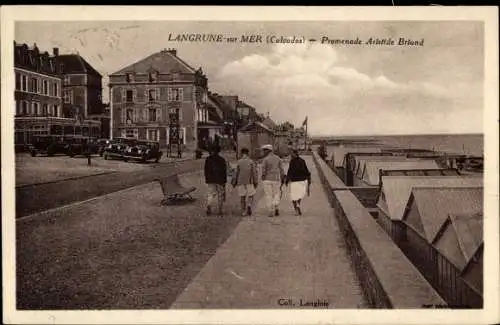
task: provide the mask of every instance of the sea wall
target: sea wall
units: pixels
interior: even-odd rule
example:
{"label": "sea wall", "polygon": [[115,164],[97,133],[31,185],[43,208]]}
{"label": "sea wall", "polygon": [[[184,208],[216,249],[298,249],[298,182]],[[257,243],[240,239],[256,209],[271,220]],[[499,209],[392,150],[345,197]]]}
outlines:
{"label": "sea wall", "polygon": [[444,301],[407,258],[386,233],[377,223],[349,187],[339,184],[340,179],[336,176],[332,169],[321,160],[315,153],[313,156],[322,181],[340,226],[357,275],[362,285],[366,297],[372,307],[377,308],[420,308],[424,305],[447,305]]}

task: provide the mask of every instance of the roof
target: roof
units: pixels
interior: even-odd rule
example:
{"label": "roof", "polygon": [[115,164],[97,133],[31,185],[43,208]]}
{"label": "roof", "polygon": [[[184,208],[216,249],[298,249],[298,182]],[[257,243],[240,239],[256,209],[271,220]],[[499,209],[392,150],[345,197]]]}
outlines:
{"label": "roof", "polygon": [[[390,153],[379,153],[365,152],[351,153],[349,152],[345,155],[349,154],[349,158],[351,163],[350,166],[352,171],[356,171],[358,166],[359,160],[364,158],[371,157],[394,157],[394,155]],[[346,159],[344,159],[344,163],[346,163]]]}
{"label": "roof", "polygon": [[362,180],[371,185],[379,185],[379,171],[386,169],[394,170],[401,169],[403,170],[408,169],[437,169],[439,168],[437,164],[434,160],[420,160],[406,159],[408,160],[396,161],[369,161],[371,160],[364,161],[364,168],[361,174]]}
{"label": "roof", "polygon": [[[421,222],[423,226],[424,236],[429,243],[433,243],[441,228],[450,214],[461,214],[459,213],[472,214],[483,212],[483,187],[461,188],[439,187],[417,187],[412,189],[412,200],[414,205],[418,210]],[[405,222],[409,211],[402,217]]]}
{"label": "roof", "polygon": [[18,68],[22,68],[31,71],[37,72],[43,74],[54,76],[59,76],[60,72],[60,63],[57,56],[52,56],[47,52],[40,52],[36,44],[30,49],[27,44],[18,44],[14,42],[14,67]]}
{"label": "roof", "polygon": [[381,152],[381,148],[367,147],[333,147],[332,149],[331,147],[332,153],[332,158],[334,162],[334,167],[342,167],[344,163],[344,159],[346,154],[348,153],[361,152],[370,152],[377,153]]}
{"label": "roof", "polygon": [[355,174],[356,174],[360,177],[362,176],[364,169],[365,166],[368,161],[389,162],[394,162],[405,161],[412,162],[417,161],[421,161],[421,159],[417,158],[408,158],[405,156],[358,156],[356,159],[356,165]]}
{"label": "roof", "polygon": [[178,57],[171,51],[162,50],[162,51],[153,54],[119,70],[110,75],[122,75],[129,72],[146,72],[152,69],[156,71],[161,74],[168,74],[174,71],[180,73],[185,73],[192,74],[196,72],[194,68],[193,68],[184,61]]}
{"label": "roof", "polygon": [[[419,187],[474,187],[483,186],[483,180],[482,176],[471,176],[382,176],[382,185],[381,192],[384,195],[379,195],[377,206],[383,210],[392,220],[401,220],[404,214],[405,208],[411,194],[412,188]],[[385,202],[380,201],[385,198]]]}
{"label": "roof", "polygon": [[261,123],[268,127],[268,128],[272,130],[273,129],[277,127],[277,125],[270,117],[266,117]]}
{"label": "roof", "polygon": [[91,74],[101,76],[101,74],[90,65],[83,57],[78,54],[66,54],[64,55],[58,55],[58,59],[63,65],[62,70],[63,74],[77,74],[75,73],[84,74]]}
{"label": "roof", "polygon": [[[483,244],[483,213],[458,214],[451,214],[448,216],[440,234],[435,241],[436,248],[451,262],[461,271],[463,271],[476,254]],[[457,240],[455,243],[445,240],[450,237],[447,235],[454,235]]]}
{"label": "roof", "polygon": [[262,131],[270,132],[272,133],[273,131],[265,125],[263,123],[255,121],[251,121],[248,123],[239,130],[239,132],[243,132]]}

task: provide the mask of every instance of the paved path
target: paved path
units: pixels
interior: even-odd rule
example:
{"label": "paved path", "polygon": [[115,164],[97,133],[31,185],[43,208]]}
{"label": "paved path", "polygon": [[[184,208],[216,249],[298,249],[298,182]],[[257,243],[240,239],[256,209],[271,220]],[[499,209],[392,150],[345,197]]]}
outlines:
{"label": "paved path", "polygon": [[223,218],[205,215],[206,187],[200,173],[181,174],[182,185],[198,187],[193,194],[196,201],[190,204],[175,206],[159,206],[162,194],[159,183],[149,183],[99,197],[92,200],[36,214],[16,220],[16,236],[17,308],[25,309],[166,309],[201,270],[220,245],[225,242],[241,219],[238,210],[239,201],[234,190],[228,189],[228,201],[225,205],[226,214]]}
{"label": "paved path", "polygon": [[358,282],[350,264],[339,227],[334,218],[325,193],[318,177],[317,171],[311,157],[305,157],[312,174],[311,196],[307,198],[303,204],[303,217],[294,216],[287,192],[284,196],[280,217],[267,218],[264,197],[257,202],[255,216],[241,221],[231,235],[172,305],[171,308],[309,308],[312,306],[300,306],[308,302],[318,302],[322,305],[315,308],[367,308]]}

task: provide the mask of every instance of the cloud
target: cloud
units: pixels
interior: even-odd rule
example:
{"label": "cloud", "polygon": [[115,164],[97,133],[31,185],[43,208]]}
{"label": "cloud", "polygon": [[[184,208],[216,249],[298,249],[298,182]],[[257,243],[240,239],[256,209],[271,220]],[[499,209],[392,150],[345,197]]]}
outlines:
{"label": "cloud", "polygon": [[[340,62],[339,55],[334,48],[317,44],[306,44],[300,45],[280,44],[265,54],[252,54],[224,65],[209,86],[218,92],[237,94],[262,112],[269,111],[272,117],[279,121],[289,120],[297,125],[308,115],[311,131],[319,135],[337,134],[390,134],[399,133],[470,132],[472,128],[479,133],[482,129],[481,106],[476,98],[469,98],[462,85],[443,85],[432,81],[416,82],[409,80],[398,82],[390,79],[382,73],[372,76]],[[452,125],[446,121],[454,121]]]}

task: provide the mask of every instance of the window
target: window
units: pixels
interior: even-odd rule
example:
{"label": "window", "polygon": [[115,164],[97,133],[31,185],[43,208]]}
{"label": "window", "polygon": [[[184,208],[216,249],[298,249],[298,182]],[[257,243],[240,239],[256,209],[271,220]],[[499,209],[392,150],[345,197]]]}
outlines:
{"label": "window", "polygon": [[26,101],[22,101],[21,104],[21,115],[25,115],[28,114],[28,103]]}
{"label": "window", "polygon": [[149,82],[156,82],[157,80],[157,72],[150,72],[149,75]]}
{"label": "window", "polygon": [[34,93],[38,93],[38,80],[37,78],[33,78],[31,79],[30,80],[30,91]]}
{"label": "window", "polygon": [[183,99],[183,89],[181,88],[169,88],[168,91],[168,100],[171,101],[182,101]]}
{"label": "window", "polygon": [[156,129],[148,129],[147,132],[147,140],[155,141],[159,141],[159,131]]}
{"label": "window", "polygon": [[157,101],[158,99],[158,93],[157,89],[149,89],[148,92],[148,101]]}
{"label": "window", "polygon": [[63,81],[65,85],[69,85],[70,83],[70,76],[66,75],[65,74]]}
{"label": "window", "polygon": [[43,94],[45,95],[49,95],[49,85],[47,80],[43,80]]}
{"label": "window", "polygon": [[126,90],[126,102],[133,102],[133,90]]}
{"label": "window", "polygon": [[20,90],[21,88],[21,80],[20,75],[21,74],[17,73],[15,75],[15,88],[16,90]]}
{"label": "window", "polygon": [[126,82],[129,83],[133,81],[133,74],[131,73],[127,73],[126,76]]}
{"label": "window", "polygon": [[64,90],[64,99],[63,97],[64,103],[68,104],[72,104],[73,96],[71,95],[73,95],[71,90]]}
{"label": "window", "polygon": [[53,85],[53,92],[52,96],[57,97],[59,93],[58,84],[55,82]]}
{"label": "window", "polygon": [[32,115],[38,115],[40,114],[39,107],[39,103],[35,102],[33,102],[32,107]]}
{"label": "window", "polygon": [[59,106],[60,105],[55,105],[53,106],[54,112],[54,116],[56,116],[60,117]]}
{"label": "window", "polygon": [[48,114],[48,106],[47,104],[43,104],[42,109],[42,116],[47,116]]}
{"label": "window", "polygon": [[153,108],[150,108],[148,112],[149,120],[149,122],[156,122],[157,120],[157,110]]}
{"label": "window", "polygon": [[[138,138],[138,129],[126,129],[124,133],[125,133],[125,137],[128,138]],[[123,131],[122,134],[123,136]]]}
{"label": "window", "polygon": [[21,90],[24,91],[28,91],[28,80],[27,76],[23,75],[21,77]]}
{"label": "window", "polygon": [[132,122],[133,118],[133,110],[131,109],[127,109],[126,112],[126,121],[129,122],[129,121]]}

